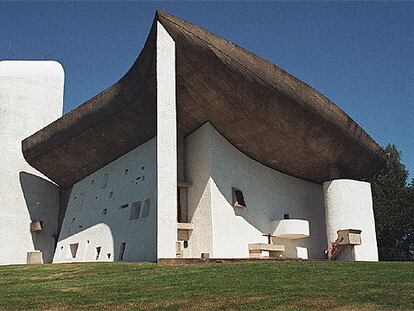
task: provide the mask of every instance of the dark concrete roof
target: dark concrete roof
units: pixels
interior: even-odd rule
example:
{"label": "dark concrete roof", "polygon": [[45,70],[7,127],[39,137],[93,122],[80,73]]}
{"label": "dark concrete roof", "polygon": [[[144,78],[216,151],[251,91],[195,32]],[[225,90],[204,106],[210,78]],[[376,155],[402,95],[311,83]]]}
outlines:
{"label": "dark concrete roof", "polygon": [[158,11],[146,43],[135,63],[122,79],[106,90],[23,141],[23,154],[29,163],[63,188],[67,188],[76,182],[156,135],[156,99],[155,58],[156,20],[160,22],[176,42],[177,90],[177,112],[178,126],[187,135],[209,120],[235,147],[267,166],[297,177],[320,183],[329,179],[329,164],[338,164],[343,178],[366,179],[385,165],[385,152],[362,128],[331,101],[303,82],[269,62],[199,27],[167,14]]}

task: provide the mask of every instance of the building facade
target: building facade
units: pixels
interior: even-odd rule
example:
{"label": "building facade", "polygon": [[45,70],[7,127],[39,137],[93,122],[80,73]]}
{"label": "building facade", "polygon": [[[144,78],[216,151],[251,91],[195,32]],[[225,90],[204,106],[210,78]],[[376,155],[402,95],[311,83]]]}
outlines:
{"label": "building facade", "polygon": [[[3,111],[0,136],[6,144],[6,156],[1,166],[10,182],[0,184],[0,221],[8,234],[0,237],[0,245],[7,250],[0,260],[0,264],[45,262],[118,261],[152,261],[181,258],[260,258],[264,257],[322,259],[328,255],[331,259],[377,261],[378,257],[370,184],[365,181],[385,165],[385,153],[364,130],[327,98],[291,75],[251,53],[196,26],[164,13],[157,12],[145,46],[134,65],[119,82],[62,117],[63,69],[55,62],[0,62],[0,103]],[[10,133],[12,122],[17,130]]]}

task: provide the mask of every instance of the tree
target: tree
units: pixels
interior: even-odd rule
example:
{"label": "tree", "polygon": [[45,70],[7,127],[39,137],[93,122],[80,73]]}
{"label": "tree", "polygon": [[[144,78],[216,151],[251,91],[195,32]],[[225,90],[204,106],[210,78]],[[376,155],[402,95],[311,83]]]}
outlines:
{"label": "tree", "polygon": [[387,156],[387,163],[385,168],[371,179],[376,229],[380,260],[414,260],[414,194],[413,181],[411,185],[407,185],[408,171],[401,161],[400,153],[395,145],[388,144],[385,149]]}

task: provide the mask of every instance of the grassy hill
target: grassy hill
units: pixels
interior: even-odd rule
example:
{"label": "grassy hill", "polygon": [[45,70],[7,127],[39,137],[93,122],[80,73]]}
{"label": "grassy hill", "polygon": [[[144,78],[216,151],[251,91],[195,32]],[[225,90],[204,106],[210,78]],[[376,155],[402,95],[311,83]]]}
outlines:
{"label": "grassy hill", "polygon": [[115,310],[119,309],[138,310],[327,310],[349,311],[354,310],[414,310],[414,263],[393,262],[368,263],[311,262],[257,262],[253,263],[219,264],[204,264],[180,266],[169,266],[146,263],[118,263],[68,264],[33,266],[0,266],[0,310],[40,309],[45,310]]}

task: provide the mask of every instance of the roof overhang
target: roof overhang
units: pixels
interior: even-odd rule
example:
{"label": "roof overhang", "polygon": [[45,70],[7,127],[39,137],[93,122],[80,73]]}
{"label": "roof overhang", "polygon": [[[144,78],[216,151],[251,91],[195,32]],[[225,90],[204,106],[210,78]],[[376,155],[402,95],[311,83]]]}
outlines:
{"label": "roof overhang", "polygon": [[156,135],[156,81],[155,77],[156,55],[156,21],[160,22],[176,43],[177,126],[187,135],[208,121],[237,148],[249,156],[269,167],[303,179],[319,183],[329,180],[329,168],[333,163],[339,167],[343,178],[368,179],[385,165],[385,152],[362,128],[331,101],[303,82],[262,58],[200,28],[170,15],[157,12],[146,43],[135,63],[122,79],[109,88],[23,141],[23,154],[29,163],[63,188],[67,188],[88,175]]}

